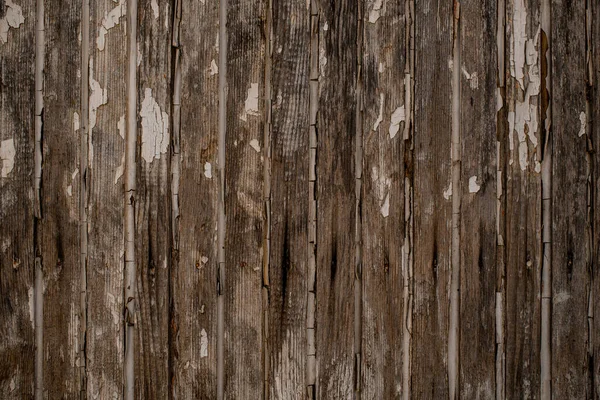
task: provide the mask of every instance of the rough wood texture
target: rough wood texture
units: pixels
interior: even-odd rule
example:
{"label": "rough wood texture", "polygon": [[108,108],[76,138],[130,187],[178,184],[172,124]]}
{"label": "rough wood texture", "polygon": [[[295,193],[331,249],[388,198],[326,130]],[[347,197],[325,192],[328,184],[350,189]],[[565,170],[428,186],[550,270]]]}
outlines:
{"label": "rough wood texture", "polygon": [[351,398],[354,391],[355,378],[354,363],[354,311],[355,255],[355,203],[354,138],[356,130],[355,124],[357,57],[356,44],[358,8],[356,2],[343,0],[331,2],[319,1],[319,109],[317,125],[318,145],[317,149],[316,188],[317,207],[316,322],[317,398]]}
{"label": "rough wood texture", "polygon": [[496,50],[496,0],[476,1],[461,1],[460,16],[460,41],[461,63],[452,67],[461,69],[460,97],[461,115],[461,193],[452,192],[461,195],[460,231],[461,235],[460,328],[459,360],[460,398],[495,398],[495,366],[496,238],[496,106],[495,102],[497,78]]}
{"label": "rough wood texture", "polygon": [[589,383],[588,346],[588,309],[591,266],[590,262],[591,242],[588,238],[587,221],[588,191],[588,169],[586,111],[586,43],[585,6],[584,2],[568,4],[553,0],[552,5],[552,88],[551,92],[553,157],[552,176],[553,215],[552,253],[552,397],[557,398],[593,398]]}
{"label": "rough wood texture", "polygon": [[415,144],[414,199],[414,224],[415,228],[414,245],[414,308],[412,338],[412,396],[416,398],[448,398],[448,386],[446,365],[447,355],[447,341],[449,329],[449,297],[452,195],[451,158],[451,105],[452,93],[449,63],[452,59],[453,11],[451,2],[432,2],[426,7],[415,7],[416,26],[415,31],[415,113],[414,140]]}
{"label": "rough wood texture", "polygon": [[[179,215],[172,215],[175,231],[173,247],[171,340],[172,390],[174,398],[215,398],[217,389],[216,371],[217,355],[216,351],[217,339],[217,224],[218,172],[217,168],[218,122],[218,3],[209,2],[181,1],[181,11],[176,6],[174,28],[179,28],[177,13],[181,13],[179,29],[179,43],[174,38],[174,45],[179,46],[180,57],[173,67],[180,72],[180,81],[173,84],[180,86],[180,119],[174,106],[173,113],[173,152],[180,151],[179,195],[171,201],[178,201]],[[179,141],[176,132],[180,121]],[[175,153],[172,162],[177,163]],[[172,179],[176,181],[178,176],[173,175]]]}
{"label": "rough wood texture", "polygon": [[0,5],[0,19],[19,9],[23,18],[18,20],[18,28],[12,27],[8,28],[6,39],[0,37],[0,152],[1,156],[0,195],[0,292],[2,300],[0,306],[0,359],[0,397],[10,399],[22,399],[33,398],[34,372],[33,286],[34,262],[34,195],[33,191],[34,87],[34,55],[35,1],[28,0],[10,4],[3,1]]}
{"label": "rough wood texture", "polygon": [[87,283],[88,294],[87,311],[88,320],[86,340],[87,374],[87,397],[109,398],[123,394],[124,317],[123,287],[124,269],[124,215],[123,192],[125,116],[126,98],[126,55],[125,2],[116,3],[108,0],[90,3],[89,115],[88,161],[89,165],[87,180],[89,194],[88,201],[88,250]]}
{"label": "rough wood texture", "polygon": [[588,2],[588,27],[590,35],[588,35],[588,51],[590,56],[587,60],[588,71],[589,75],[588,80],[589,108],[590,112],[588,126],[588,149],[594,150],[590,155],[592,170],[592,176],[590,181],[591,199],[591,208],[589,216],[593,222],[592,227],[592,263],[593,279],[591,283],[592,295],[593,318],[590,327],[592,334],[590,341],[590,369],[592,384],[593,396],[600,397],[600,276],[598,268],[600,264],[600,179],[600,156],[598,152],[600,148],[600,124],[592,121],[600,121],[600,91],[597,86],[600,79],[600,63],[598,59],[600,52],[600,41],[591,42],[591,37],[599,38],[600,32],[600,8],[596,5],[592,6],[592,2]]}
{"label": "rough wood texture", "polygon": [[506,260],[505,269],[505,302],[504,306],[506,366],[506,398],[540,397],[540,321],[542,250],[541,228],[542,224],[540,164],[543,144],[541,131],[542,127],[540,85],[542,74],[540,61],[542,56],[542,38],[540,33],[539,1],[518,2],[508,0],[506,4],[505,68],[506,94],[503,104],[505,117],[505,135],[501,143],[504,156],[502,166],[505,176],[502,191],[506,198],[506,210],[504,215],[505,233],[501,240],[505,247]]}
{"label": "rough wood texture", "polygon": [[306,338],[308,229],[309,141],[309,50],[310,42],[309,15],[305,1],[289,0],[273,2],[273,22],[271,104],[271,142],[264,145],[271,146],[271,172],[266,178],[271,181],[270,210],[270,245],[268,283],[269,290],[268,333],[267,349],[270,366],[268,373],[268,392],[271,399],[301,398],[305,395],[307,348]]}
{"label": "rough wood texture", "polygon": [[261,398],[263,392],[262,341],[262,289],[264,200],[263,189],[265,146],[263,142],[264,86],[264,28],[265,2],[259,1],[250,3],[242,0],[229,0],[228,5],[227,26],[228,32],[227,59],[227,117],[225,177],[225,262],[224,307],[225,333],[224,342],[225,398]]}
{"label": "rough wood texture", "polygon": [[169,370],[169,323],[170,227],[171,211],[169,198],[170,186],[169,156],[171,131],[170,122],[172,97],[171,84],[171,47],[172,1],[155,1],[146,0],[138,2],[138,47],[139,51],[138,84],[138,107],[139,111],[137,173],[137,191],[135,200],[137,284],[138,315],[135,340],[136,398],[145,399],[164,399],[168,397]]}
{"label": "rough wood texture", "polygon": [[80,388],[79,366],[81,361],[79,353],[80,269],[79,222],[79,204],[80,176],[79,165],[81,76],[80,72],[81,44],[78,40],[80,17],[80,4],[65,2],[54,4],[46,1],[46,48],[44,97],[43,154],[42,194],[41,199],[42,219],[38,228],[44,275],[44,390],[49,398],[74,398],[79,396]]}
{"label": "rough wood texture", "polygon": [[406,43],[405,0],[386,1],[384,7],[379,1],[365,1],[363,10],[364,42],[362,53],[363,116],[362,133],[363,146],[362,253],[362,268],[363,290],[361,391],[364,398],[397,398],[401,395],[403,386],[409,382],[402,382],[403,339],[402,335],[406,322],[404,318],[403,290],[409,262],[403,258],[403,252],[408,250],[409,242],[404,243],[406,232],[409,228],[405,220],[405,178],[410,172],[407,143],[408,138],[405,134],[410,113],[410,104],[405,97],[405,70],[407,50]]}

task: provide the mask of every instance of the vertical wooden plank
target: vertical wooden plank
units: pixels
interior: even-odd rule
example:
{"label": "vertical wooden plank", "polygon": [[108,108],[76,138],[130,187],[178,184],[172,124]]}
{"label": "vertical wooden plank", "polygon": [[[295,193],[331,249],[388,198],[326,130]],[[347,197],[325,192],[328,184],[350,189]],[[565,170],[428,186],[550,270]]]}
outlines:
{"label": "vertical wooden plank", "polygon": [[503,167],[506,176],[502,190],[506,198],[505,235],[502,239],[506,256],[505,274],[506,300],[505,306],[506,398],[540,397],[540,320],[542,252],[541,177],[541,156],[543,147],[541,109],[541,89],[542,71],[541,64],[543,40],[540,28],[540,10],[539,1],[508,0],[506,4],[506,95],[505,102],[507,134],[501,144],[504,155]]}
{"label": "vertical wooden plank", "polygon": [[171,211],[169,197],[169,168],[171,97],[171,37],[172,13],[170,0],[143,0],[138,5],[138,108],[139,112],[138,141],[137,191],[135,200],[137,285],[138,314],[135,345],[136,399],[164,399],[168,397],[169,366],[168,351],[170,244],[170,225]]}
{"label": "vertical wooden plank", "polygon": [[33,176],[34,160],[34,87],[35,1],[4,1],[0,6],[0,83],[0,157],[1,161],[0,186],[0,289],[3,298],[0,307],[0,335],[3,339],[0,348],[0,397],[14,399],[33,398],[34,374],[34,316],[33,312],[34,230]]}
{"label": "vertical wooden plank", "polygon": [[264,82],[264,39],[263,22],[265,7],[264,1],[252,2],[229,0],[227,15],[227,103],[225,171],[225,266],[224,303],[224,382],[225,398],[260,398],[263,394],[262,341],[262,283],[264,198],[263,187],[265,146],[263,142]]}
{"label": "vertical wooden plank", "polygon": [[552,89],[551,93],[553,158],[552,173],[552,341],[552,397],[557,398],[590,398],[588,354],[588,291],[590,283],[590,243],[587,230],[588,178],[586,93],[586,41],[585,2],[569,3],[552,1]]}
{"label": "vertical wooden plank", "polygon": [[124,205],[123,201],[124,179],[124,150],[126,95],[126,4],[124,0],[117,3],[108,0],[90,3],[89,84],[89,102],[88,173],[86,177],[89,194],[87,208],[88,221],[87,310],[86,354],[87,360],[87,395],[91,398],[121,397],[124,389],[124,297]]}
{"label": "vertical wooden plank", "polygon": [[597,39],[600,34],[600,8],[594,1],[587,1],[587,15],[586,19],[588,32],[587,41],[588,58],[586,62],[588,77],[588,108],[590,112],[588,116],[588,149],[594,151],[590,154],[592,169],[592,175],[590,183],[591,197],[591,208],[589,216],[592,220],[592,269],[593,273],[591,303],[593,313],[590,328],[593,335],[590,339],[591,351],[590,357],[591,367],[592,390],[591,394],[594,398],[600,396],[600,282],[600,278],[598,266],[600,265],[600,220],[599,216],[600,204],[600,157],[597,149],[600,149],[600,124],[593,121],[600,121],[600,87],[598,83],[600,79],[600,43]]}
{"label": "vertical wooden plank", "polygon": [[317,202],[316,323],[317,398],[352,398],[356,376],[354,356],[354,303],[355,265],[355,201],[354,141],[356,132],[356,98],[357,36],[358,2],[340,0],[331,2],[319,1],[319,110],[317,124],[317,137],[316,196]]}
{"label": "vertical wooden plank", "polygon": [[496,102],[489,99],[495,99],[497,79],[496,48],[496,0],[476,1],[461,1],[460,14],[460,64],[453,67],[460,68],[461,146],[461,193],[455,193],[461,196],[460,232],[461,236],[460,328],[459,373],[461,398],[495,398],[495,354],[496,248]]}
{"label": "vertical wooden plank", "polygon": [[265,143],[265,147],[271,146],[271,172],[265,179],[270,179],[270,243],[269,266],[268,355],[270,363],[268,390],[271,399],[301,398],[305,395],[307,350],[306,342],[308,217],[309,153],[309,54],[310,45],[309,12],[305,0],[273,1],[272,46],[272,83],[270,95],[272,126],[270,143]]}
{"label": "vertical wooden plank", "polygon": [[80,19],[80,4],[75,2],[61,2],[57,4],[46,2],[45,9],[46,58],[44,69],[44,85],[43,166],[41,203],[42,217],[39,227],[40,245],[44,276],[44,391],[49,398],[79,397],[80,388],[79,366],[81,361],[79,353],[80,305],[79,189],[80,185],[79,156],[81,72],[80,42],[78,38]]}
{"label": "vertical wooden plank", "polygon": [[415,121],[414,224],[415,228],[414,247],[415,256],[414,269],[414,306],[412,340],[412,393],[415,398],[448,398],[447,361],[447,341],[449,329],[449,297],[452,195],[451,158],[451,101],[452,97],[451,78],[452,74],[453,12],[452,3],[433,1],[415,8]]}
{"label": "vertical wooden plank", "polygon": [[171,326],[172,392],[173,398],[216,398],[217,386],[216,366],[217,362],[217,222],[218,176],[217,166],[218,148],[218,76],[219,43],[218,38],[218,2],[199,2],[187,0],[175,3],[173,45],[177,47],[179,58],[174,64],[173,131],[173,172],[172,201],[176,206],[172,216],[174,227],[172,286],[172,304],[173,310]]}
{"label": "vertical wooden plank", "polygon": [[361,128],[363,137],[362,262],[363,298],[361,391],[364,398],[397,398],[401,396],[403,386],[409,382],[402,382],[403,366],[403,332],[405,328],[403,294],[405,278],[408,273],[408,261],[403,258],[410,245],[406,235],[409,228],[405,218],[406,201],[410,201],[410,196],[405,197],[405,178],[410,172],[409,144],[410,96],[410,82],[405,81],[405,68],[407,61],[405,0],[396,0],[386,2],[370,1],[365,2],[363,11],[364,47],[362,51],[363,123]]}

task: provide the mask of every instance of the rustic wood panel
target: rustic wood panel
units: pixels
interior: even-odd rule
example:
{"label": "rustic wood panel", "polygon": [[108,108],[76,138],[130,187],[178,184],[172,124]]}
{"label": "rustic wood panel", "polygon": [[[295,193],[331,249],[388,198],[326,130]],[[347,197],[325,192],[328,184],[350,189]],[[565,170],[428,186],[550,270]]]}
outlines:
{"label": "rustic wood panel", "polygon": [[173,67],[177,77],[174,81],[173,136],[173,200],[179,210],[172,215],[175,230],[173,247],[172,296],[171,354],[172,364],[172,391],[174,398],[215,398],[217,390],[217,240],[218,171],[217,167],[218,139],[218,64],[219,56],[218,33],[218,3],[208,2],[204,4],[193,1],[181,1],[174,11],[174,45],[178,47],[179,59]]}
{"label": "rustic wood panel", "polygon": [[461,192],[456,194],[461,196],[460,232],[461,250],[460,299],[460,326],[459,373],[460,385],[459,398],[495,398],[495,359],[496,253],[496,105],[495,101],[497,80],[496,39],[497,7],[496,0],[476,1],[461,1],[460,14],[460,47],[461,57],[460,66],[455,64],[452,68],[460,68]]}
{"label": "rustic wood panel", "polygon": [[135,207],[135,243],[137,271],[137,291],[138,313],[135,344],[136,398],[145,399],[163,399],[168,397],[169,367],[169,315],[170,231],[171,210],[169,198],[170,184],[170,122],[172,97],[171,84],[171,63],[172,1],[149,1],[138,2],[138,47],[139,51],[138,84],[138,107],[139,113],[137,161],[137,181]]}
{"label": "rustic wood panel", "polygon": [[46,24],[45,65],[43,144],[43,165],[41,203],[42,217],[39,227],[40,246],[44,275],[44,378],[44,390],[49,398],[79,397],[80,388],[79,367],[81,363],[79,351],[80,343],[80,257],[79,234],[79,206],[80,186],[79,155],[81,114],[81,44],[78,39],[81,7],[80,3],[71,2],[45,3]]}
{"label": "rustic wood panel", "polygon": [[354,390],[354,327],[355,239],[355,201],[354,141],[356,131],[355,110],[356,104],[357,30],[358,2],[343,1],[319,2],[319,87],[317,131],[316,199],[317,203],[316,307],[315,324],[316,332],[317,398],[350,398]]}
{"label": "rustic wood panel", "polygon": [[263,194],[265,145],[263,138],[265,37],[264,33],[265,3],[261,1],[251,3],[239,0],[229,0],[227,18],[228,39],[227,46],[227,124],[225,142],[225,245],[224,324],[224,381],[226,398],[259,398],[263,395],[262,312],[262,290],[264,198]]}
{"label": "rustic wood panel", "polygon": [[301,398],[305,396],[307,351],[306,335],[308,243],[309,140],[309,52],[310,44],[309,15],[305,1],[292,0],[272,3],[272,14],[271,83],[270,92],[265,92],[266,104],[265,116],[271,111],[271,127],[267,126],[271,143],[265,143],[264,155],[268,155],[270,146],[270,173],[265,177],[270,183],[270,214],[268,281],[269,302],[266,349],[270,365],[268,373],[268,396],[273,399]]}
{"label": "rustic wood panel", "polygon": [[123,200],[126,111],[126,2],[101,1],[90,3],[89,83],[89,120],[87,189],[89,193],[87,208],[88,220],[87,313],[86,349],[87,396],[105,398],[121,396],[124,389],[124,304],[123,300],[124,258],[124,205]]}
{"label": "rustic wood panel", "polygon": [[552,187],[552,350],[552,397],[557,398],[589,398],[593,396],[588,380],[590,371],[588,362],[588,313],[591,263],[591,243],[588,237],[588,174],[586,94],[586,39],[585,6],[583,2],[569,4],[552,1],[552,87],[550,93],[552,112],[552,139],[553,144]]}
{"label": "rustic wood panel", "polygon": [[0,291],[2,298],[0,309],[0,335],[2,339],[0,347],[0,356],[3,360],[0,366],[0,398],[33,398],[34,374],[34,347],[33,282],[35,258],[34,253],[34,203],[33,180],[34,156],[34,87],[35,1],[29,1],[3,2],[0,6],[0,17],[4,23],[10,15],[12,22],[3,26],[0,39],[0,151],[1,164],[0,185],[0,268]]}
{"label": "rustic wood panel", "polygon": [[411,352],[412,386],[412,395],[417,398],[448,398],[447,351],[449,324],[449,288],[451,267],[450,263],[452,196],[455,192],[452,187],[451,164],[451,102],[452,96],[450,64],[452,60],[453,28],[453,10],[451,2],[431,2],[415,9],[415,55],[414,186],[414,308]]}
{"label": "rustic wood panel", "polygon": [[506,197],[506,210],[504,214],[505,230],[501,241],[505,247],[506,262],[505,267],[505,301],[504,306],[506,366],[506,398],[539,397],[540,389],[540,308],[542,256],[541,172],[542,138],[541,98],[540,93],[542,74],[540,61],[542,57],[542,36],[540,30],[540,2],[535,0],[526,2],[506,1],[505,71],[506,93],[503,103],[505,120],[505,135],[501,144],[504,156],[502,165],[505,176],[502,182],[502,192]]}
{"label": "rustic wood panel", "polygon": [[593,308],[592,321],[590,328],[592,334],[590,340],[590,368],[592,388],[591,393],[597,398],[600,394],[600,295],[600,279],[598,267],[600,263],[600,179],[600,157],[597,149],[600,149],[600,124],[593,121],[600,121],[600,92],[598,88],[598,83],[600,79],[600,64],[599,60],[600,50],[600,42],[596,40],[592,42],[592,38],[598,38],[600,34],[600,7],[588,4],[587,22],[588,30],[587,42],[588,58],[586,62],[588,77],[588,108],[590,112],[588,120],[588,150],[591,150],[589,157],[591,158],[592,174],[590,182],[591,198],[591,207],[589,216],[593,222],[592,227],[592,269],[593,273],[591,285],[592,291],[592,298],[591,303]]}
{"label": "rustic wood panel", "polygon": [[405,1],[390,1],[383,3],[376,1],[365,1],[363,10],[364,38],[362,53],[362,100],[363,122],[361,127],[363,144],[362,249],[362,277],[363,281],[361,390],[363,398],[396,398],[401,395],[403,386],[409,382],[402,382],[403,366],[403,331],[407,322],[404,318],[403,290],[408,269],[408,260],[403,257],[410,249],[410,243],[406,236],[409,227],[405,212],[406,203],[411,197],[405,197],[405,176],[410,175],[409,138],[410,99],[405,91],[405,74],[407,63]]}

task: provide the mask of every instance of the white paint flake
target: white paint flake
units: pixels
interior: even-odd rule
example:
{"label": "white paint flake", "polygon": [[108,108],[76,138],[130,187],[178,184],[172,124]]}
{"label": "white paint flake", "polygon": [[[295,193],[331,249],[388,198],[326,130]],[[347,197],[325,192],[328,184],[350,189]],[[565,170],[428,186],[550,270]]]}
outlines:
{"label": "white paint flake", "polygon": [[74,111],[73,116],[73,128],[74,132],[75,132],[80,129],[80,117],[78,113]]}
{"label": "white paint flake", "polygon": [[125,139],[125,115],[122,115],[119,120],[117,124],[117,128],[120,136],[121,136],[122,139]]}
{"label": "white paint flake", "polygon": [[380,17],[381,11],[383,4],[383,0],[375,0],[373,7],[369,14],[369,22],[375,24]]}
{"label": "white paint flake", "polygon": [[383,73],[385,70],[385,64],[382,62],[380,62],[378,67],[378,71],[379,73]]}
{"label": "white paint flake", "polygon": [[449,200],[451,198],[453,190],[452,182],[450,182],[448,188],[449,189],[444,190],[443,195],[443,197],[447,200]]}
{"label": "white paint flake", "polygon": [[35,288],[31,287],[28,290],[28,302],[29,306],[30,320],[32,328],[35,328],[35,320],[34,299],[34,289]]}
{"label": "white paint flake", "polygon": [[469,180],[469,193],[476,193],[480,190],[480,186],[477,182],[477,176],[471,176]]}
{"label": "white paint flake", "polygon": [[94,79],[93,74],[93,60],[91,57],[89,67],[89,85],[90,89],[89,104],[89,131],[91,132],[96,125],[97,117],[97,111],[99,107],[107,103],[107,90],[102,88],[99,82]]}
{"label": "white paint flake", "polygon": [[244,110],[240,116],[240,120],[247,121],[247,115],[255,116],[259,116],[258,98],[259,94],[259,90],[258,83],[251,83],[251,87],[247,90],[247,97],[245,101]]}
{"label": "white paint flake", "polygon": [[121,159],[121,163],[120,164],[117,168],[115,173],[115,177],[114,184],[116,185],[121,177],[123,176],[124,170],[125,159],[123,154]]}
{"label": "white paint flake", "polygon": [[384,93],[381,93],[380,96],[380,101],[379,114],[377,119],[374,124],[373,130],[376,132],[380,124],[383,120],[384,97]]}
{"label": "white paint flake", "polygon": [[579,137],[581,137],[586,134],[587,117],[585,112],[581,112],[579,115],[580,124],[580,128],[578,134]]}
{"label": "white paint flake", "polygon": [[327,21],[325,21],[323,26],[323,30],[326,31],[328,31],[329,30],[329,26]]}
{"label": "white paint flake", "polygon": [[476,72],[471,73],[471,74],[467,71],[465,67],[463,65],[462,70],[462,72],[465,77],[469,82],[470,88],[473,89],[477,89],[478,87],[478,76]]}
{"label": "white paint flake", "polygon": [[120,23],[121,18],[126,15],[126,0],[120,0],[116,7],[111,10],[110,12],[106,13],[102,21],[102,24],[99,29],[98,36],[96,41],[97,47],[100,51],[104,50],[105,46],[105,37],[109,30],[113,28]]}
{"label": "white paint flake", "polygon": [[22,7],[14,3],[10,0],[6,0],[4,5],[4,9],[5,13],[4,17],[0,19],[0,43],[7,43],[8,39],[8,34],[9,28],[13,28],[18,29],[20,25],[24,23],[24,17],[22,13]]}
{"label": "white paint flake", "polygon": [[209,69],[209,74],[212,76],[217,74],[218,72],[218,66],[215,60],[213,59],[212,58],[211,63]]}
{"label": "white paint flake", "polygon": [[510,47],[510,71],[513,78],[517,79],[522,89],[524,88],[524,76],[525,54],[525,49],[527,38],[527,33],[526,29],[527,21],[527,10],[524,0],[515,0],[513,4],[513,10],[512,14],[513,18],[513,30],[512,41]]}
{"label": "white paint flake", "polygon": [[206,178],[212,179],[212,165],[208,162],[207,161],[204,165],[204,174]]}
{"label": "white paint flake", "polygon": [[168,113],[162,112],[156,100],[152,96],[152,89],[146,87],[144,100],[142,101],[140,113],[142,129],[142,143],[141,148],[142,158],[147,162],[152,162],[155,158],[160,160],[160,155],[166,153],[169,145],[169,133],[168,129],[169,123]]}
{"label": "white paint flake", "polygon": [[76,177],[79,172],[79,168],[75,168],[74,172],[72,173],[71,180],[71,184],[69,184],[66,188],[66,192],[69,197],[73,196],[72,195],[72,187]]}
{"label": "white paint flake", "polygon": [[260,145],[257,139],[252,139],[249,144],[257,153],[260,153]]}
{"label": "white paint flake", "polygon": [[389,193],[387,193],[382,206],[381,207],[380,211],[383,217],[385,218],[389,216],[389,210],[390,206],[389,201]]}
{"label": "white paint flake", "polygon": [[153,11],[154,17],[155,20],[159,18],[159,8],[157,0],[152,0],[151,3],[151,7]]}
{"label": "white paint flake", "polygon": [[325,76],[325,68],[326,66],[328,61],[326,56],[326,52],[324,47],[320,47],[319,52],[319,71],[321,76]]}
{"label": "white paint flake", "polygon": [[165,14],[164,23],[165,30],[168,30],[169,28],[169,14],[170,16],[169,7],[169,2],[166,2],[165,5],[165,11],[164,16]]}
{"label": "white paint flake", "polygon": [[391,120],[389,130],[390,138],[394,138],[398,132],[400,128],[400,126],[399,126],[401,122],[405,121],[405,109],[404,104],[403,106],[396,108],[391,117]]}
{"label": "white paint flake", "polygon": [[203,329],[202,328],[200,337],[201,335],[200,342],[201,340],[200,357],[204,358],[208,356],[208,340],[207,333],[205,329]]}
{"label": "white paint flake", "polygon": [[0,159],[2,163],[1,168],[1,177],[5,179],[12,170],[13,170],[14,166],[14,160],[16,153],[14,143],[14,139],[11,138],[0,142]]}

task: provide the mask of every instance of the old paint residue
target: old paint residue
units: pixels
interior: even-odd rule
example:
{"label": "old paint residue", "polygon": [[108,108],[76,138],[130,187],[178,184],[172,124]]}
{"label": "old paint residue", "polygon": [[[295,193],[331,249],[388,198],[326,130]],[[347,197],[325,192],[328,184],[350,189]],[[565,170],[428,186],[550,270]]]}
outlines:
{"label": "old paint residue", "polygon": [[258,83],[251,83],[250,87],[247,91],[247,97],[244,104],[244,110],[240,116],[240,120],[247,121],[248,115],[253,116],[259,116],[259,106],[258,102],[259,92],[259,88]]}
{"label": "old paint residue", "polygon": [[369,14],[369,22],[372,23],[376,23],[379,18],[380,18],[383,5],[383,0],[375,0],[373,7]]}
{"label": "old paint residue", "polygon": [[579,113],[580,127],[578,134],[579,137],[581,137],[586,134],[587,118],[586,113],[584,112]]}
{"label": "old paint residue", "polygon": [[212,166],[210,162],[206,162],[204,165],[204,174],[206,178],[212,179]]}
{"label": "old paint residue", "polygon": [[400,128],[400,123],[404,121],[405,121],[405,109],[404,104],[403,106],[396,108],[391,117],[391,120],[389,128],[389,132],[390,138],[394,138],[398,132]]}
{"label": "old paint residue", "polygon": [[381,93],[380,96],[380,102],[379,113],[377,119],[374,124],[373,129],[376,132],[379,126],[379,125],[383,120],[384,99],[384,93]]}
{"label": "old paint residue", "polygon": [[21,7],[10,0],[6,0],[4,4],[4,16],[0,20],[0,43],[7,43],[8,39],[8,32],[10,28],[18,29],[20,25],[24,23],[24,18]]}
{"label": "old paint residue", "polygon": [[208,356],[208,338],[207,333],[205,329],[202,329],[200,335],[200,358],[204,358]]}
{"label": "old paint residue", "polygon": [[477,182],[477,176],[471,176],[469,180],[469,193],[476,193],[480,190],[480,186]]}
{"label": "old paint residue", "polygon": [[249,144],[257,153],[260,153],[260,145],[257,139],[252,139]]}
{"label": "old paint residue", "polygon": [[161,111],[160,107],[156,101],[152,96],[152,89],[146,88],[144,93],[145,95],[141,105],[140,113],[142,129],[142,137],[141,154],[143,159],[149,163],[156,159],[160,159],[161,154],[166,154],[169,143],[169,118],[166,112]]}
{"label": "old paint residue", "polygon": [[14,143],[14,139],[11,138],[0,142],[0,159],[2,163],[1,170],[1,177],[6,178],[10,174],[14,167],[14,159],[16,153]]}
{"label": "old paint residue", "polygon": [[125,0],[120,0],[117,6],[110,11],[107,14],[106,12],[98,31],[98,36],[96,40],[97,47],[100,51],[104,50],[105,46],[105,37],[109,30],[113,28],[120,23],[121,18],[126,15],[126,11],[127,7]]}
{"label": "old paint residue", "polygon": [[[90,88],[89,105],[89,127],[90,135],[96,125],[97,119],[97,111],[102,105],[107,104],[108,99],[107,94],[107,90],[102,88],[99,82],[94,79],[93,74],[93,58],[90,58],[89,67],[89,84]],[[88,154],[90,164],[93,160],[93,141],[90,136]]]}

